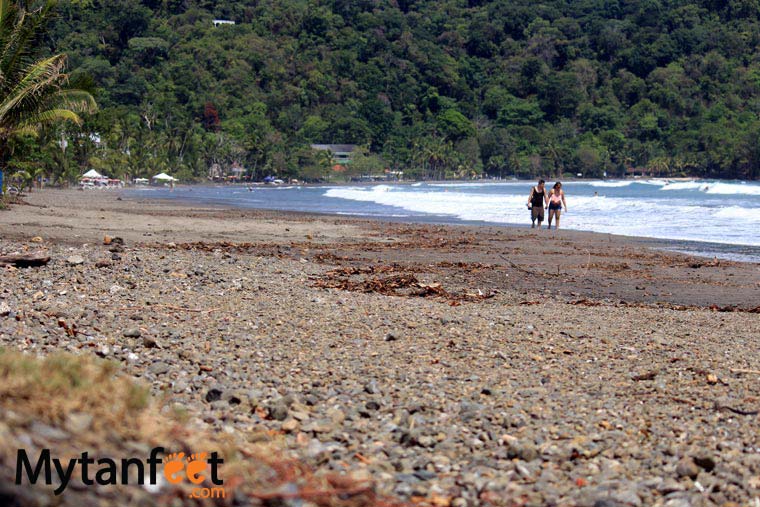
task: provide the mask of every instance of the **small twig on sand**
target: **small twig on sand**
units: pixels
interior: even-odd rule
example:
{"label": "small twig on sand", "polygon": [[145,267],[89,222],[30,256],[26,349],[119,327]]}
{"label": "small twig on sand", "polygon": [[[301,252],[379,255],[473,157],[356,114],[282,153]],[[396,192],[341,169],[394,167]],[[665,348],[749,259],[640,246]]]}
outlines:
{"label": "small twig on sand", "polygon": [[752,374],[760,375],[760,370],[744,369],[739,368],[737,369],[732,368],[729,370],[731,373]]}
{"label": "small twig on sand", "polygon": [[170,305],[162,304],[154,304],[156,305],[144,306],[138,306],[126,307],[119,309],[122,311],[147,310],[157,308],[161,308],[178,311],[183,311],[195,313],[210,313],[221,310],[221,308],[201,309],[187,308]]}
{"label": "small twig on sand", "polygon": [[715,410],[726,410],[739,415],[750,416],[756,415],[760,414],[760,410],[749,410],[739,409],[721,404],[716,401],[714,406]]}
{"label": "small twig on sand", "polygon": [[172,310],[180,311],[184,311],[196,313],[210,313],[221,310],[221,308],[201,309],[197,309],[180,307],[169,305],[161,304],[156,305],[152,305],[155,306],[160,307]]}
{"label": "small twig on sand", "polygon": [[550,273],[546,272],[536,272],[522,267],[518,265],[503,255],[500,254],[500,257],[504,260],[513,268],[519,271],[533,276],[548,277],[554,277],[559,276],[559,273],[555,274]]}

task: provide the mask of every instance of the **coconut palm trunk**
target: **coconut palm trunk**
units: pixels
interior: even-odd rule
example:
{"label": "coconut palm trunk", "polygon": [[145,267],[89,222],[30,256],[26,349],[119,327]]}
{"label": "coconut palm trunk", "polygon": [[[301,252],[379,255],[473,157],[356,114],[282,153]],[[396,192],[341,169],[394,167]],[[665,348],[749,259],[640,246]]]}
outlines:
{"label": "coconut palm trunk", "polygon": [[13,2],[9,0],[0,0],[0,183],[8,157],[8,140],[17,134],[35,134],[44,125],[60,121],[69,121],[77,125],[83,123],[80,114],[94,112],[97,107],[93,97],[87,92],[70,85],[69,75],[65,73],[66,55],[60,54],[41,58],[39,48],[44,47],[43,36],[56,6],[56,0],[49,0],[34,10],[26,10],[27,2]]}

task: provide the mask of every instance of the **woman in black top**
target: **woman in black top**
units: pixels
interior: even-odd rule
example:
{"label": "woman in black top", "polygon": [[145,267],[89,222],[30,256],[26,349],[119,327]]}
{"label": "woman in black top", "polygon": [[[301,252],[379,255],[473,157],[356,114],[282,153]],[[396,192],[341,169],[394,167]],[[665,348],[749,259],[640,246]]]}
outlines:
{"label": "woman in black top", "polygon": [[540,179],[537,186],[532,188],[528,200],[528,208],[531,209],[531,218],[532,224],[531,228],[535,228],[535,223],[538,219],[538,226],[541,227],[541,224],[544,219],[544,209],[547,199],[545,191],[545,180]]}

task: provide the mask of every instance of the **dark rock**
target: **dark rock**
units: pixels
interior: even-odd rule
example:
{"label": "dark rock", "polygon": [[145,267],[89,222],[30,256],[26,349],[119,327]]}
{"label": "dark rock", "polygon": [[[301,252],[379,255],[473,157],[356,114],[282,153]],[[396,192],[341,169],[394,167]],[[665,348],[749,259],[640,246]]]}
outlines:
{"label": "dark rock", "polygon": [[142,342],[143,340],[143,345],[147,348],[158,348],[158,344],[155,339],[151,338],[152,337],[144,336]]}
{"label": "dark rock", "polygon": [[205,400],[210,403],[216,401],[220,400],[222,397],[223,391],[219,388],[212,388],[207,391],[207,392],[205,396]]}
{"label": "dark rock", "polygon": [[233,391],[229,391],[224,393],[223,399],[230,405],[239,405],[242,403],[243,395],[239,393]]}
{"label": "dark rock", "polygon": [[277,403],[274,407],[270,408],[270,415],[272,419],[280,421],[284,421],[288,415],[288,407],[283,403]]}
{"label": "dark rock", "polygon": [[629,505],[618,501],[614,499],[600,499],[593,502],[593,507],[629,507]]}
{"label": "dark rock", "polygon": [[389,341],[395,341],[399,339],[398,334],[393,332],[388,332],[385,338],[385,341],[391,342]]}
{"label": "dark rock", "polygon": [[419,432],[415,430],[409,431],[402,431],[399,436],[399,443],[404,446],[407,447],[415,446],[419,445]]}
{"label": "dark rock", "polygon": [[707,472],[711,472],[716,468],[716,464],[715,460],[711,456],[707,455],[700,455],[693,458],[694,462],[697,466],[701,468]]}
{"label": "dark rock", "polygon": [[437,474],[433,472],[431,472],[427,470],[416,470],[413,475],[420,480],[425,481],[426,481],[437,478]]}

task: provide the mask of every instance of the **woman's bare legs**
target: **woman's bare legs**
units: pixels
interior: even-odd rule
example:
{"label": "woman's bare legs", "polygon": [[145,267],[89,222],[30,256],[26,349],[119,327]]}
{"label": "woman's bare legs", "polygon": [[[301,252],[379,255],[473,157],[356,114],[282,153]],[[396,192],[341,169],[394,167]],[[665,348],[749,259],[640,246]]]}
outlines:
{"label": "woman's bare legs", "polygon": [[561,210],[550,209],[549,211],[548,220],[548,224],[547,229],[551,229],[551,226],[553,218],[556,218],[555,224],[555,229],[559,229]]}

